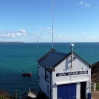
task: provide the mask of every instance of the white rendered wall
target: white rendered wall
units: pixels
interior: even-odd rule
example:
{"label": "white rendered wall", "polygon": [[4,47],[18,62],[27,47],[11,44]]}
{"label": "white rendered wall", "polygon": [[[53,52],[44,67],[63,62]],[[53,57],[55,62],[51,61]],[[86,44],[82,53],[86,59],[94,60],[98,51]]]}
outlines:
{"label": "white rendered wall", "polygon": [[[39,81],[39,86],[44,93],[49,97],[50,97],[50,76],[49,72],[47,72],[48,77],[49,79],[48,78],[49,81],[47,83],[45,80],[45,69],[41,66],[39,64],[39,71],[38,69],[39,73],[39,78],[40,76]],[[47,90],[47,84],[49,87],[49,93]]]}
{"label": "white rendered wall", "polygon": [[[69,61],[71,59],[68,58],[61,63],[56,67],[54,72],[52,72],[52,75],[53,79],[52,77],[53,83],[54,84],[57,82],[66,82],[79,81],[80,80],[81,81],[85,80],[85,81],[89,80],[89,76],[91,76],[91,68],[90,70],[88,64],[86,64],[81,60],[77,57],[75,58],[77,59],[72,62],[73,66],[74,67],[70,68],[71,64]],[[68,72],[83,71],[87,71],[88,69],[88,74],[81,74],[77,75],[65,76],[60,76],[56,77],[56,73],[64,73]]]}
{"label": "white rendered wall", "polygon": [[76,90],[77,88],[76,93],[76,99],[80,99],[80,83],[81,82],[77,83]]}

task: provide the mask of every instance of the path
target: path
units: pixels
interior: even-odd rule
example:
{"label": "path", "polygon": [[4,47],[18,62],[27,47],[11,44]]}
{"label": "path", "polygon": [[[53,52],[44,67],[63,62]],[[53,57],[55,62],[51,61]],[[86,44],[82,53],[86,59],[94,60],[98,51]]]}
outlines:
{"label": "path", "polygon": [[99,99],[99,91],[92,91],[92,99]]}

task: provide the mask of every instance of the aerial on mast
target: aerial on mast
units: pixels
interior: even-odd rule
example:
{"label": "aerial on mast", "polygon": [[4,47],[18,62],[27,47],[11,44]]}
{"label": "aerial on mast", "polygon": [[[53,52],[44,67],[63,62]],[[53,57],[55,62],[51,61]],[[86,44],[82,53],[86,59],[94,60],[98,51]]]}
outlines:
{"label": "aerial on mast", "polygon": [[54,4],[54,0],[52,0],[52,49],[53,47],[53,12]]}
{"label": "aerial on mast", "polygon": [[70,46],[71,48],[71,67],[72,67],[73,55],[73,50],[74,44],[72,42]]}

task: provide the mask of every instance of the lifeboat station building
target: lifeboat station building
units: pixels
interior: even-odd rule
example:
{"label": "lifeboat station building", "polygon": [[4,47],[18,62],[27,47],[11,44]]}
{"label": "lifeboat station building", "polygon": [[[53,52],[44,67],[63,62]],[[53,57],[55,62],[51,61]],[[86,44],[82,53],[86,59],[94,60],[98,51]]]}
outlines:
{"label": "lifeboat station building", "polygon": [[91,71],[90,64],[89,64],[73,51],[70,51],[72,52],[66,54],[66,53],[59,52],[54,49],[51,49],[51,50],[38,60],[38,65],[39,81],[39,85],[40,89],[44,92],[49,99],[91,99]]}

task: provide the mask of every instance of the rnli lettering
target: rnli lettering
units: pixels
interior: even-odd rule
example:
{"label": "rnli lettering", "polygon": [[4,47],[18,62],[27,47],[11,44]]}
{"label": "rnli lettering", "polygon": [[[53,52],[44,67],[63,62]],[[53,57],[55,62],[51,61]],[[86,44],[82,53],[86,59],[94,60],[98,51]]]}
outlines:
{"label": "rnli lettering", "polygon": [[76,72],[72,72],[60,73],[56,73],[56,77],[61,76],[65,76],[74,75],[87,74],[88,74],[88,71],[74,71]]}

